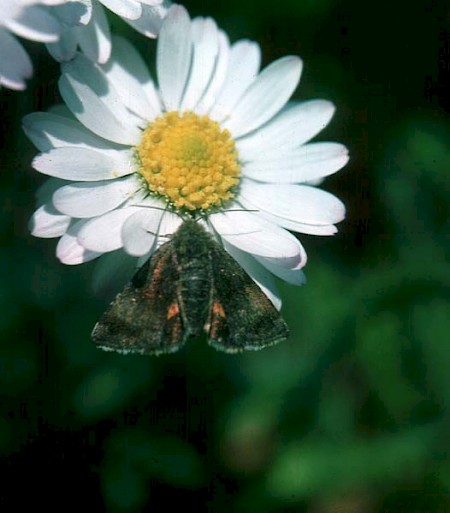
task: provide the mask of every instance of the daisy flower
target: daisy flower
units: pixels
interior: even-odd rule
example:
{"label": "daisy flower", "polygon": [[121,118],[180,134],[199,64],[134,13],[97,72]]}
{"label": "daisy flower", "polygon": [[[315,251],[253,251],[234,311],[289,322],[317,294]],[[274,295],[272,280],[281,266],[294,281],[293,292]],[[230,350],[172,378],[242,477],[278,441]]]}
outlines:
{"label": "daisy flower", "polygon": [[206,227],[262,288],[278,308],[281,304],[272,279],[273,274],[291,283],[300,284],[305,280],[301,268],[306,264],[306,252],[291,231],[330,236],[336,232],[335,224],[344,218],[344,205],[336,197],[310,184],[339,170],[348,160],[346,147],[334,142],[309,142],[331,119],[335,107],[326,100],[287,103],[299,83],[303,62],[295,55],[281,58],[260,71],[260,49],[256,43],[244,39],[232,44],[211,18],[191,18],[182,6],[173,6],[165,18],[158,38],[157,57],[157,88],[139,55],[127,41],[118,39],[114,42],[112,57],[105,66],[95,65],[81,54],[64,65],[59,87],[66,106],[53,112],[29,114],[24,120],[25,131],[41,152],[32,163],[36,170],[52,177],[39,192],[39,207],[31,219],[31,232],[38,237],[60,237],[56,250],[58,258],[65,264],[78,264],[102,256],[96,280],[99,286],[118,280],[121,271],[126,276],[174,232],[186,218],[200,218]]}
{"label": "daisy flower", "polygon": [[34,41],[48,43],[54,43],[58,40],[63,30],[63,26],[59,16],[59,10],[63,9],[66,23],[77,23],[82,5],[79,1],[55,0],[2,0],[0,23],[0,85],[17,90],[26,89],[25,80],[32,76],[32,63],[27,53],[15,36],[19,36]]}
{"label": "daisy flower", "polygon": [[80,25],[76,27],[68,27],[64,30],[60,39],[55,43],[48,44],[47,47],[51,55],[60,62],[68,61],[74,57],[78,47],[92,60],[99,63],[104,63],[109,59],[111,51],[111,35],[107,17],[103,7],[107,8],[119,16],[136,30],[148,37],[156,37],[161,27],[162,21],[167,12],[171,2],[167,0],[78,0],[84,3],[84,12],[80,19]]}

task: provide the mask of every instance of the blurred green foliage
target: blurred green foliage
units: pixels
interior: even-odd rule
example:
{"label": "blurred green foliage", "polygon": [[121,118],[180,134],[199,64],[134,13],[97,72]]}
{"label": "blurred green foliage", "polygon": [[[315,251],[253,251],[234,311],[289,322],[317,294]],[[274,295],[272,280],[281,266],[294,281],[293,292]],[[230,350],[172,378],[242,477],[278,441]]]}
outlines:
{"label": "blurred green foliage", "polygon": [[[33,210],[35,191],[44,179],[29,168],[35,151],[20,130],[20,117],[60,101],[56,86],[58,69],[42,49],[27,43],[38,71],[25,94],[0,90],[4,142],[1,153],[0,222],[2,278],[0,282],[0,446],[3,475],[0,503],[5,511],[19,508],[31,497],[38,506],[61,507],[61,495],[72,507],[112,512],[152,511],[162,503],[167,510],[185,506],[204,512],[425,513],[450,511],[449,409],[450,405],[450,334],[448,209],[450,186],[450,96],[445,84],[449,76],[450,19],[448,6],[429,0],[403,5],[385,1],[368,5],[354,0],[214,1],[187,1],[192,13],[213,15],[234,40],[244,36],[261,42],[265,63],[287,53],[302,55],[306,65],[297,99],[327,98],[337,103],[336,117],[319,139],[341,141],[350,147],[352,158],[345,170],[325,181],[324,187],[345,200],[349,215],[335,238],[300,237],[308,252],[307,285],[300,289],[281,284],[284,300],[283,313],[293,334],[287,343],[256,353],[233,356],[217,353],[202,341],[194,341],[178,354],[155,358],[116,355],[95,350],[89,334],[106,303],[91,293],[93,263],[74,268],[62,266],[54,256],[55,242],[29,236],[26,223]],[[115,19],[113,29],[133,39],[147,58],[154,54],[154,43],[141,38]],[[24,483],[24,496],[11,492],[18,483]]]}

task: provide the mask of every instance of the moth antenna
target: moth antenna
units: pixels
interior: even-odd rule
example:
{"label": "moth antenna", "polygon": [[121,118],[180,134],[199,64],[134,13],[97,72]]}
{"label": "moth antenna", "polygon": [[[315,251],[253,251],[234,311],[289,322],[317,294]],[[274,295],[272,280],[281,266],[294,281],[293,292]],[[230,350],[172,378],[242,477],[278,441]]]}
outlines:
{"label": "moth antenna", "polygon": [[175,210],[170,210],[169,207],[171,205],[166,205],[163,207],[153,205],[139,204],[135,204],[132,206],[137,206],[143,208],[147,208],[151,209],[160,210],[164,212],[169,212],[176,215],[183,221],[187,220],[186,219],[179,211]]}
{"label": "moth antenna", "polygon": [[163,212],[159,221],[157,233],[153,232],[154,231],[147,230],[147,233],[150,233],[156,237],[161,237],[169,240],[172,237],[173,233],[164,234],[160,233],[160,228],[163,220],[164,214],[168,212],[177,215],[181,220],[183,223],[186,219],[178,212],[169,210],[167,206],[165,208],[159,207],[154,207],[148,204],[147,208],[154,208],[158,210],[162,210]]}
{"label": "moth antenna", "polygon": [[132,206],[137,206],[142,208],[146,208],[158,210],[167,211],[167,206],[163,208],[163,207],[156,206],[152,205],[139,204],[135,204]]}
{"label": "moth antenna", "polygon": [[244,208],[240,209],[226,209],[221,212],[259,212],[259,210],[257,209],[247,209]]}
{"label": "moth antenna", "polygon": [[[209,217],[207,213],[205,213],[198,216],[194,221],[196,222],[202,219],[204,220],[210,229],[216,241],[223,247],[222,238],[209,220]],[[236,208],[238,209],[225,209],[218,212],[218,213],[235,212],[260,212],[256,209]],[[247,233],[252,233],[251,231]]]}

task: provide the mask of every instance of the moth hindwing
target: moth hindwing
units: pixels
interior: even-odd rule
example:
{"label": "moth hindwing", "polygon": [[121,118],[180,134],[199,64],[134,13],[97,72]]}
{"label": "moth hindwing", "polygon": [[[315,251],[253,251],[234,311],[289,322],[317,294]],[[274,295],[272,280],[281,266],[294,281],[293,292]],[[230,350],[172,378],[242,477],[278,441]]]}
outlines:
{"label": "moth hindwing", "polygon": [[210,345],[217,349],[228,352],[259,349],[286,339],[288,335],[287,325],[271,302],[243,269],[206,231],[200,224],[192,220],[186,220],[171,239],[160,247],[137,272],[131,281],[116,297],[93,329],[92,338],[100,348],[127,353],[154,354],[175,352],[189,339],[205,331]]}

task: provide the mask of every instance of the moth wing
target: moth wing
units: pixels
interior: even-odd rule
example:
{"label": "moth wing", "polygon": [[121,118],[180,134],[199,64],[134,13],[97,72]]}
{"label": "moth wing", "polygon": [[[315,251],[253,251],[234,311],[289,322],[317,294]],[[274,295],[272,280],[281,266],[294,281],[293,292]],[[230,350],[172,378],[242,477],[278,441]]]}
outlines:
{"label": "moth wing", "polygon": [[119,293],[95,326],[92,335],[94,342],[103,349],[125,353],[154,354],[174,352],[182,346],[186,339],[177,294],[177,288],[179,281],[179,273],[175,264],[175,254],[170,241],[158,249],[152,256],[137,272],[129,284]]}
{"label": "moth wing", "polygon": [[285,340],[288,336],[289,330],[284,320],[268,298],[250,277],[232,257],[216,242],[212,241],[210,250],[213,274],[213,288],[209,322],[208,343],[217,349],[228,352],[236,352],[246,350],[258,350]]}

